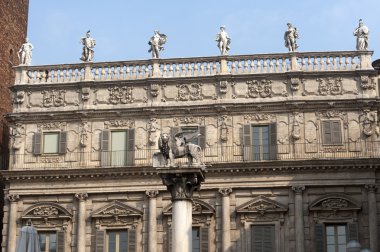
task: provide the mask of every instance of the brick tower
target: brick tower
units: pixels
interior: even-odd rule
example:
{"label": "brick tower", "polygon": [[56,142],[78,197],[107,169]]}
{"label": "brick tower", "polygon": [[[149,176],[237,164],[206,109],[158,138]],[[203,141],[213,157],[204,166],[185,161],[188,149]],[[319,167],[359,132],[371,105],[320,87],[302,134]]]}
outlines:
{"label": "brick tower", "polygon": [[[13,66],[18,64],[19,62],[17,54],[19,49],[26,37],[27,31],[28,10],[29,0],[0,0],[0,28],[0,52],[0,150],[1,156],[8,151],[8,126],[3,116],[11,110],[11,98],[9,88],[14,82],[14,78],[15,76]],[[4,160],[1,160],[3,165]]]}

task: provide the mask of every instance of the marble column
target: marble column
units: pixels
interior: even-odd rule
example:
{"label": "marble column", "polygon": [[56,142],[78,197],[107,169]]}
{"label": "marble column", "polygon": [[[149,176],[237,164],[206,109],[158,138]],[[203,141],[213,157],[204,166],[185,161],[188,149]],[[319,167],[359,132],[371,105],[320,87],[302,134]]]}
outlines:
{"label": "marble column", "polygon": [[220,191],[219,192],[222,196],[222,251],[224,252],[228,252],[232,251],[231,246],[230,222],[230,198],[229,196],[233,189],[229,188],[222,188],[218,190]]}
{"label": "marble column", "polygon": [[305,186],[292,186],[292,189],[295,193],[295,217],[294,215],[295,221],[295,228],[296,252],[304,252],[304,226],[303,205],[303,199],[302,194],[305,189]]}
{"label": "marble column", "polygon": [[204,182],[204,168],[193,168],[185,167],[187,168],[169,169],[165,168],[157,169],[158,174],[161,178],[164,185],[166,185],[168,190],[171,194],[171,199],[173,203],[172,210],[172,252],[192,252],[192,210],[193,192],[200,189],[201,182]]}
{"label": "marble column", "polygon": [[376,192],[377,186],[373,184],[369,185],[366,185],[365,188],[367,189],[368,193],[368,197],[369,217],[369,229],[370,243],[370,247],[371,251],[379,251],[378,244],[379,237],[378,236],[378,227],[376,199]]}
{"label": "marble column", "polygon": [[148,196],[149,200],[149,215],[148,222],[149,226],[148,233],[148,252],[156,252],[157,250],[157,223],[156,202],[156,198],[159,192],[157,190],[153,190],[151,191],[146,191],[146,195]]}
{"label": "marble column", "polygon": [[88,198],[88,194],[86,193],[78,193],[74,195],[78,200],[78,209],[77,213],[78,217],[77,222],[77,252],[85,252],[86,248],[86,199]]}
{"label": "marble column", "polygon": [[19,195],[13,194],[7,195],[7,197],[10,204],[9,205],[9,212],[8,229],[7,250],[7,252],[15,252],[16,248],[17,224],[16,226],[17,216],[18,207],[17,205],[20,198]]}

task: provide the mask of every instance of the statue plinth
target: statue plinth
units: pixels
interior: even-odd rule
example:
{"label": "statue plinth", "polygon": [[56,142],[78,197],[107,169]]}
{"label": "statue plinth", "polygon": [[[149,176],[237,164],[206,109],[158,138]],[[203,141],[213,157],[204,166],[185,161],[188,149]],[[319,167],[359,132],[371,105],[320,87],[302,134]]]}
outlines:
{"label": "statue plinth", "polygon": [[205,165],[193,166],[189,166],[187,165],[183,167],[173,168],[164,167],[156,169],[164,185],[166,185],[168,190],[171,194],[171,199],[173,203],[172,212],[172,252],[192,252],[192,208],[193,192],[199,190],[202,182],[205,180]]}

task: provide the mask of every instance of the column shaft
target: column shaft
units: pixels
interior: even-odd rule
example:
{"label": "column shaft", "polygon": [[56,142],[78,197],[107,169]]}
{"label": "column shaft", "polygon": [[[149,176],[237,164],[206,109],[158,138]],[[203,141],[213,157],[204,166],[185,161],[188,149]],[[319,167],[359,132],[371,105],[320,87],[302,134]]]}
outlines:
{"label": "column shaft", "polygon": [[86,201],[85,201],[88,196],[86,193],[79,193],[81,194],[76,194],[76,196],[79,200],[78,207],[77,232],[77,252],[85,252],[86,248]]}
{"label": "column shaft", "polygon": [[178,200],[173,202],[172,213],[173,222],[172,227],[172,252],[192,252],[192,202],[188,200]]}
{"label": "column shaft", "polygon": [[229,188],[221,188],[220,190],[219,188],[219,192],[222,196],[222,251],[224,252],[228,252],[232,251],[231,247],[231,243],[230,222],[230,198],[229,196],[233,189]]}
{"label": "column shaft", "polygon": [[8,231],[7,250],[7,252],[15,252],[16,248],[16,238],[17,232],[16,234],[17,225],[16,227],[17,211],[17,201],[10,201],[9,210],[9,214]]}
{"label": "column shaft", "polygon": [[156,252],[157,250],[157,224],[156,203],[156,197],[158,193],[158,191],[147,191],[146,193],[149,198],[149,218],[148,216],[149,223],[148,236],[149,240],[148,245],[148,251],[151,252]]}
{"label": "column shaft", "polygon": [[296,252],[304,252],[304,226],[303,205],[302,192],[305,188],[302,186],[297,186],[292,188],[295,192],[295,226]]}
{"label": "column shaft", "polygon": [[368,191],[368,196],[369,216],[369,229],[370,243],[370,247],[371,251],[378,251],[378,238],[379,240],[378,233],[378,228],[377,211],[376,200],[376,196],[375,192],[377,187],[374,185],[368,185],[366,187]]}

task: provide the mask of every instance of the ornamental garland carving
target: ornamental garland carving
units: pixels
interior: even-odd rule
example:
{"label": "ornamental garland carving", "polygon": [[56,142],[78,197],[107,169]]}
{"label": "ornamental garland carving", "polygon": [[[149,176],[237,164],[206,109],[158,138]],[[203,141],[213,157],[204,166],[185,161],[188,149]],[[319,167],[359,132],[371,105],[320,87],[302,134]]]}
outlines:
{"label": "ornamental garland carving", "polygon": [[271,121],[276,118],[275,117],[274,114],[253,114],[249,115],[245,115],[244,118],[247,122],[256,121]]}
{"label": "ornamental garland carving", "polygon": [[376,84],[373,78],[369,78],[369,76],[368,76],[362,75],[364,76],[360,76],[360,83],[362,88],[364,89],[368,89],[370,90],[375,89],[375,86]]}
{"label": "ornamental garland carving", "polygon": [[104,127],[105,129],[112,128],[133,128],[134,126],[134,121],[125,119],[127,120],[115,120],[105,121],[104,123]]}
{"label": "ornamental garland carving", "polygon": [[41,123],[37,124],[38,133],[39,132],[41,132],[43,130],[63,130],[66,125],[66,122],[51,122],[47,123]]}
{"label": "ornamental garland carving", "polygon": [[43,107],[49,108],[50,107],[60,107],[65,106],[65,97],[64,95],[66,91],[64,90],[52,90],[50,91],[42,91],[43,97],[42,103]]}
{"label": "ornamental garland carving", "polygon": [[247,81],[248,89],[247,98],[253,98],[262,97],[260,98],[272,97],[272,81],[263,79],[263,80],[258,81],[258,80]]}
{"label": "ornamental garland carving", "polygon": [[333,110],[329,110],[331,111],[319,112],[314,113],[320,118],[327,118],[329,119],[338,117],[339,118],[343,120],[344,120],[344,119],[347,114],[348,113],[344,112]]}
{"label": "ornamental garland carving", "polygon": [[132,212],[126,209],[123,209],[119,207],[115,206],[115,207],[107,209],[105,209],[105,210],[101,212],[101,214],[108,215],[128,215]]}
{"label": "ornamental garland carving", "polygon": [[341,77],[335,78],[328,77],[324,80],[320,78],[319,78],[316,80],[319,84],[318,90],[319,94],[324,96],[327,95],[339,95],[343,94],[342,82],[342,78]]}
{"label": "ornamental garland carving", "polygon": [[347,208],[348,206],[349,205],[347,200],[339,198],[332,198],[324,200],[321,204],[322,208],[330,209],[334,209]]}
{"label": "ornamental garland carving", "polygon": [[126,104],[133,103],[132,90],[134,89],[131,87],[115,87],[111,88],[108,88],[109,92],[109,103],[112,104],[116,105],[119,104]]}
{"label": "ornamental garland carving", "polygon": [[377,113],[374,111],[367,110],[363,110],[362,114],[360,116],[360,122],[362,123],[363,133],[364,135],[368,137],[372,135],[374,131],[375,124],[377,121]]}
{"label": "ornamental garland carving", "polygon": [[202,88],[201,90],[202,84],[194,83],[192,84],[185,84],[177,85],[178,89],[178,95],[177,100],[184,101],[190,101],[201,100],[203,99],[202,94]]}
{"label": "ornamental garland carving", "polygon": [[52,206],[40,206],[42,207],[38,207],[33,210],[33,215],[38,216],[50,216],[48,217],[54,216],[58,216],[59,214],[59,210],[56,208]]}
{"label": "ornamental garland carving", "polygon": [[177,126],[181,124],[196,124],[201,125],[203,123],[204,119],[204,117],[200,117],[188,116],[187,117],[173,118],[173,121],[175,124]]}

